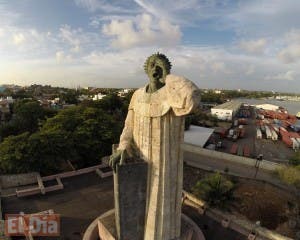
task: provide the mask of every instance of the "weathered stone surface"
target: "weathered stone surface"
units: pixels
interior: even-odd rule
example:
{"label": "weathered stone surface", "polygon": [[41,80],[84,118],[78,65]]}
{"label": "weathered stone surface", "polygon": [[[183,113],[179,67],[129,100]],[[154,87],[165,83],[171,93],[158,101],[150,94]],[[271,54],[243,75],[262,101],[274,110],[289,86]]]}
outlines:
{"label": "weathered stone surface", "polygon": [[[115,240],[117,239],[116,235],[115,220],[115,214],[114,210],[110,210],[101,216],[98,221],[98,227],[100,240]],[[196,223],[191,220],[190,218],[183,214],[181,216],[182,223],[180,231],[180,237],[179,237],[175,239],[169,239],[172,240],[205,240],[205,238],[202,232],[196,224]],[[132,240],[130,239],[125,239],[128,240]]]}
{"label": "weathered stone surface", "polygon": [[179,238],[181,222],[180,220],[181,212],[181,202],[183,170],[183,156],[181,146],[183,141],[184,121],[184,116],[190,113],[199,106],[200,100],[199,89],[190,81],[182,77],[170,74],[171,65],[167,57],[161,53],[157,53],[152,55],[147,59],[144,67],[149,78],[149,82],[146,86],[135,91],[130,102],[129,108],[123,131],[120,140],[119,146],[110,159],[110,164],[114,169],[118,163],[126,165],[126,155],[135,158],[143,159],[148,165],[146,205],[145,216],[145,227],[144,240],[169,240]]}
{"label": "weathered stone surface", "polygon": [[117,236],[119,240],[139,240],[143,239],[144,234],[145,212],[146,202],[147,180],[147,171],[148,167],[146,162],[142,161],[137,161],[136,163],[132,163],[124,165],[119,165],[116,172],[114,174],[114,184],[115,200],[116,228]]}
{"label": "weathered stone surface", "polygon": [[[136,91],[132,97],[124,129],[120,139],[119,150],[125,149],[130,152],[133,152],[149,164],[147,187],[146,219],[145,240],[173,239],[180,236],[181,195],[182,189],[182,174],[183,168],[181,144],[183,142],[184,120],[184,115],[189,113],[198,105],[200,101],[197,94],[197,88],[189,81],[181,77],[168,75],[166,81],[166,85],[155,92],[150,94],[146,92],[146,87]],[[180,93],[177,98],[168,95],[176,92]],[[132,142],[134,142],[134,149],[132,149]]]}

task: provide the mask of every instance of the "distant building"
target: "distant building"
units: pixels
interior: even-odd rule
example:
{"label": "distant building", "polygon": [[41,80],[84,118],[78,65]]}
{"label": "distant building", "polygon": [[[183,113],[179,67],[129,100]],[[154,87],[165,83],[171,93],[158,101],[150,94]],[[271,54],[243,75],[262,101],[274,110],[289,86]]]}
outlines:
{"label": "distant building", "polygon": [[211,114],[216,116],[218,119],[223,120],[231,121],[240,108],[242,104],[241,102],[235,101],[230,101],[223,104],[211,108]]}
{"label": "distant building", "polygon": [[78,98],[79,101],[90,100],[91,98],[87,95],[80,95]]}
{"label": "distant building", "polygon": [[0,92],[4,92],[6,88],[4,86],[0,86]]}
{"label": "distant building", "polygon": [[279,106],[271,104],[259,104],[261,105],[256,105],[255,104],[256,108],[260,109],[269,110],[275,111],[279,109]]}
{"label": "distant building", "polygon": [[122,90],[118,92],[118,96],[123,97],[127,95],[131,90],[132,89],[122,89]]}
{"label": "distant building", "polygon": [[99,93],[95,95],[94,95],[93,99],[94,101],[99,100],[100,100],[107,95],[100,93]]}
{"label": "distant building", "polygon": [[197,126],[191,125],[189,129],[190,130],[185,131],[184,134],[184,143],[192,144],[197,146],[204,147],[207,142],[213,133],[214,131],[214,129],[201,127]]}
{"label": "distant building", "polygon": [[214,93],[217,94],[221,94],[223,92],[220,90],[215,90]]}

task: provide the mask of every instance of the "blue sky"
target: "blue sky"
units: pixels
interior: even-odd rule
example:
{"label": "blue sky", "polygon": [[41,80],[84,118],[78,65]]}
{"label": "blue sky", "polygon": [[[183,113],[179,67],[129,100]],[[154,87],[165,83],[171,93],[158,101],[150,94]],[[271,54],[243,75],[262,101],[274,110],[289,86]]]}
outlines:
{"label": "blue sky", "polygon": [[120,1],[92,0],[0,0],[0,84],[9,83],[27,85],[35,83],[71,87],[81,86],[114,87],[140,87],[148,81],[143,71],[143,63],[150,54],[159,51],[165,53],[173,64],[172,73],[186,76],[202,88],[212,88],[266,90],[300,92],[300,0],[234,0],[151,0],[124,0]]}

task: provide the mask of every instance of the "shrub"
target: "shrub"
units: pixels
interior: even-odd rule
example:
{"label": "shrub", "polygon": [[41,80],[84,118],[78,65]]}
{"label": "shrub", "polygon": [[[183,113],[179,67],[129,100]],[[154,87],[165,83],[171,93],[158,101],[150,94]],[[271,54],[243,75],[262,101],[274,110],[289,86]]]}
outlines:
{"label": "shrub", "polygon": [[211,175],[197,182],[195,186],[194,186],[192,190],[193,194],[207,202],[209,206],[212,206],[222,208],[226,207],[228,203],[232,200],[233,200],[233,195],[234,185],[231,181],[224,177],[219,173],[218,173]]}
{"label": "shrub", "polygon": [[300,165],[300,152],[298,152],[293,155],[295,156],[292,156],[289,160],[289,164],[295,166]]}
{"label": "shrub", "polygon": [[276,170],[277,175],[281,181],[289,185],[294,185],[292,186],[300,187],[300,166],[296,166],[298,167],[285,167],[277,169],[277,172]]}

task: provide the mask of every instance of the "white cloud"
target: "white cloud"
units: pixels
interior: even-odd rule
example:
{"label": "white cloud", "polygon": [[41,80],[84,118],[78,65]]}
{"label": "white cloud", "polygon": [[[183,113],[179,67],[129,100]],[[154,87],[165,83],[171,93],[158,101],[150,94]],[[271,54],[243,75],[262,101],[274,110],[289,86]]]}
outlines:
{"label": "white cloud", "polygon": [[252,65],[248,67],[245,73],[247,75],[252,75],[255,71],[255,67]]}
{"label": "white cloud", "polygon": [[284,63],[292,63],[297,61],[300,60],[300,44],[293,44],[281,50],[278,54],[278,58]]}
{"label": "white cloud", "polygon": [[250,1],[239,1],[235,8],[231,9],[231,12],[225,15],[221,16],[221,22],[229,28],[234,29],[240,36],[247,37],[259,37],[276,38],[281,35],[290,29],[292,25],[295,29],[300,27],[300,17],[299,13],[300,5],[300,1],[296,0],[287,0],[283,1],[279,0],[275,0],[271,1],[267,0],[252,0]]}
{"label": "white cloud", "polygon": [[283,41],[285,46],[279,52],[277,56],[278,57],[280,61],[287,64],[296,62],[300,60],[300,29],[293,29],[287,33],[284,37],[284,39]]}
{"label": "white cloud", "polygon": [[126,7],[122,6],[123,2],[127,2],[125,1],[116,1],[117,4],[113,4],[113,2],[108,2],[104,0],[75,0],[76,5],[87,9],[88,11],[93,12],[100,11],[111,14],[114,13],[130,13],[137,12],[133,9],[132,8],[132,4],[131,7]]}
{"label": "white cloud", "polygon": [[112,20],[109,24],[105,24],[102,31],[105,35],[113,37],[112,42],[112,46],[116,48],[127,48],[139,46],[148,46],[152,45],[161,46],[173,46],[179,43],[182,34],[178,25],[173,25],[165,19],[157,20],[148,14],[138,15],[135,20],[126,20],[122,21],[116,20]]}
{"label": "white cloud", "polygon": [[79,38],[78,37],[81,33],[82,35],[82,29],[70,29],[72,28],[68,25],[64,25],[59,29],[60,31],[60,36],[63,41],[69,44],[74,48],[80,49],[79,48],[81,43]]}
{"label": "white cloud", "polygon": [[267,80],[286,80],[291,81],[295,80],[296,72],[292,70],[290,70],[284,73],[280,73],[275,75],[269,75],[264,78]]}
{"label": "white cloud", "polygon": [[267,42],[267,40],[263,38],[257,40],[241,41],[240,44],[239,43],[240,47],[241,48],[245,50],[250,53],[257,54],[262,54],[264,52]]}
{"label": "white cloud", "polygon": [[214,61],[216,62],[212,62],[210,66],[211,66],[212,71],[215,73],[225,73],[227,74],[231,72],[227,69],[227,68],[224,62],[220,61]]}
{"label": "white cloud", "polygon": [[14,34],[13,37],[13,41],[15,45],[20,45],[24,43],[25,41],[25,36],[21,33],[16,33],[18,34]]}
{"label": "white cloud", "polygon": [[5,34],[5,30],[2,28],[0,28],[0,38],[4,36]]}
{"label": "white cloud", "polygon": [[58,63],[67,62],[71,61],[72,60],[72,56],[70,55],[66,55],[64,51],[57,51],[56,54],[56,59]]}

